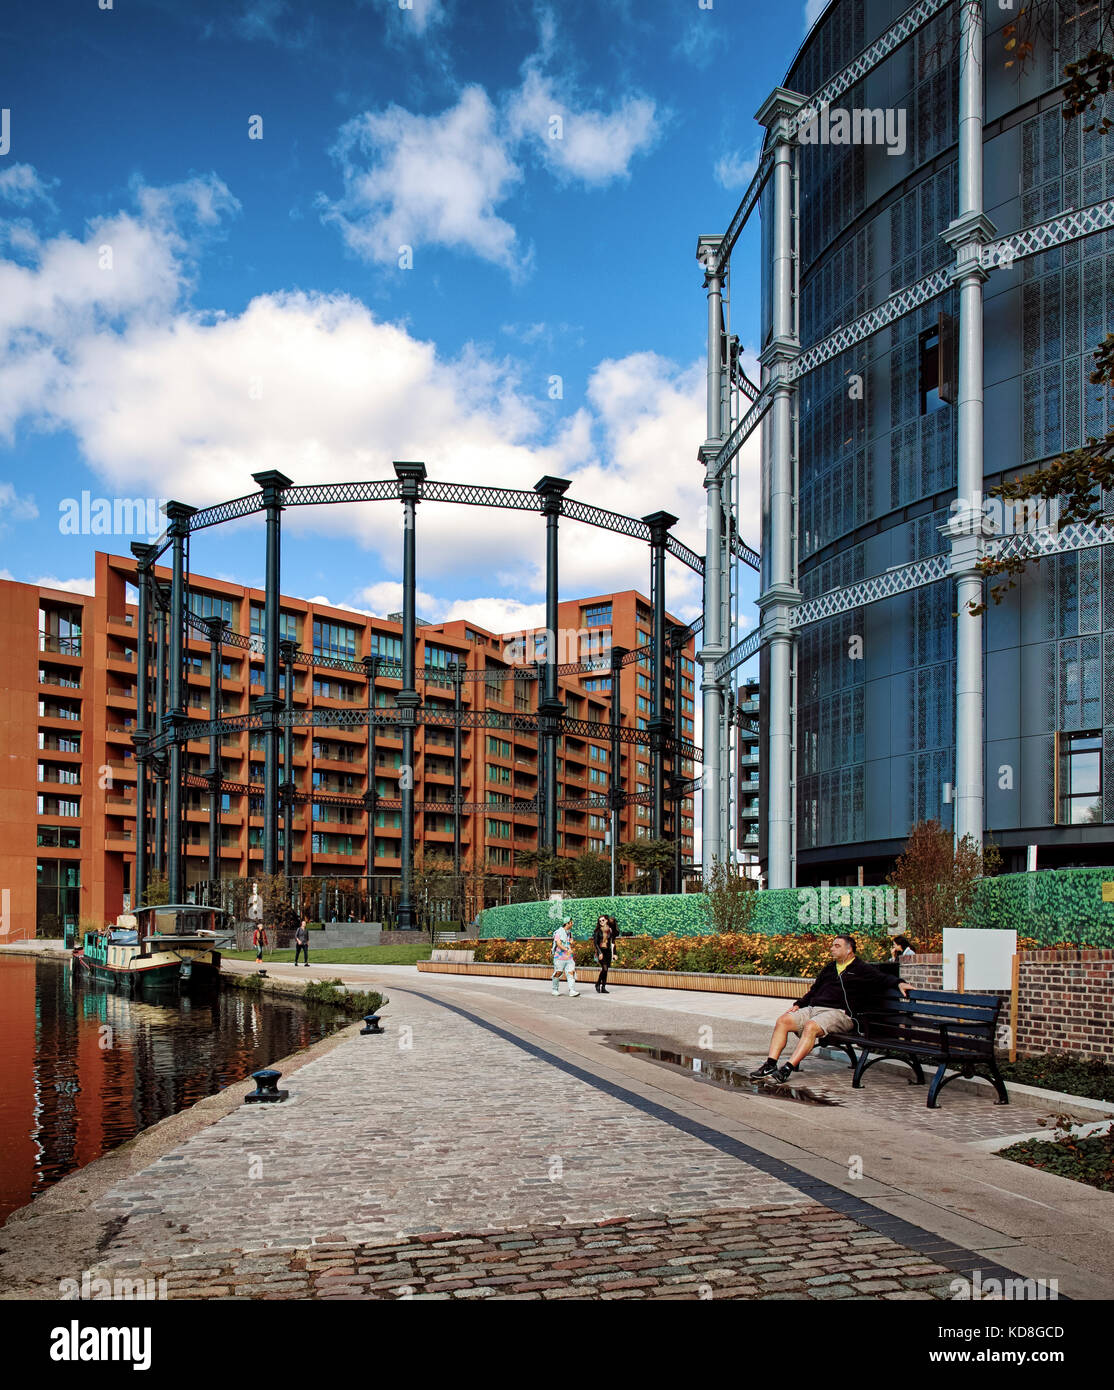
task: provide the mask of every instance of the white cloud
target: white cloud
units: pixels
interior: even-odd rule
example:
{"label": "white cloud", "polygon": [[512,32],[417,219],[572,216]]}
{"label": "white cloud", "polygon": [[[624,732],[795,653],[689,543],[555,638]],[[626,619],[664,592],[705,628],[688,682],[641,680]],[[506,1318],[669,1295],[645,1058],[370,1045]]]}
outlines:
{"label": "white cloud", "polygon": [[[585,405],[555,423],[545,394],[519,377],[517,364],[468,348],[451,358],[347,296],[288,292],[257,296],[238,314],[205,315],[188,308],[194,245],[167,210],[177,208],[183,225],[234,210],[232,200],[142,190],[139,216],[119,216],[91,229],[84,243],[62,236],[37,244],[32,266],[0,265],[0,339],[7,363],[0,384],[0,419],[10,432],[21,421],[72,432],[80,455],[112,495],[157,494],[202,506],[253,491],[252,473],[277,467],[298,483],[393,478],[393,459],[422,459],[432,479],[528,490],[546,473],[570,478],[569,497],[627,515],[663,508],[681,518],[673,532],[699,553],[703,551],[704,493],[695,452],[704,434],[704,367],[642,353],[604,362],[591,374]],[[540,623],[544,580],[543,523],[538,514],[426,502],[419,507],[417,539],[423,615],[435,620],[468,616],[501,631]],[[288,509],[283,530],[294,546],[307,533],[337,536],[356,573],[369,568],[359,551],[377,553],[380,562],[343,597],[353,606],[395,612],[402,550],[401,507],[393,503]],[[566,520],[561,526],[560,578],[563,597],[649,587],[647,544]],[[236,526],[198,533],[190,560],[197,573],[222,572],[234,553],[241,568],[263,563],[263,531],[256,516]],[[685,619],[700,611],[700,579],[672,560],[668,566],[667,603]],[[115,258],[120,274],[99,276],[95,255],[107,228],[128,254]],[[757,525],[757,469],[748,463],[742,516]],[[57,498],[39,496],[40,505],[52,512]]]}
{"label": "white cloud", "polygon": [[19,207],[27,207],[36,202],[42,202],[56,212],[56,206],[48,188],[56,186],[57,180],[48,185],[31,165],[24,163],[14,165],[0,173],[0,199]]}
{"label": "white cloud", "polygon": [[447,16],[442,0],[406,0],[405,6],[397,0],[387,0],[389,20],[393,34],[405,33],[419,39],[425,37],[428,30],[443,23]]}
{"label": "white cloud", "polygon": [[629,167],[634,157],[652,147],[660,130],[653,101],[646,98],[628,96],[609,113],[574,105],[571,97],[562,93],[553,78],[543,74],[533,59],[526,66],[522,86],[508,100],[508,127],[514,141],[526,141],[561,178],[579,180],[591,186],[599,186],[629,175]]}
{"label": "white cloud", "polygon": [[759,157],[758,152],[747,157],[738,151],[732,151],[720,158],[716,163],[714,170],[716,180],[725,190],[732,191],[745,188],[753,177],[758,165]]}
{"label": "white cloud", "polygon": [[675,50],[701,71],[708,68],[714,60],[721,37],[712,23],[708,22],[711,18],[711,11],[703,11],[698,21],[689,24],[682,39],[677,45]]}
{"label": "white cloud", "polygon": [[0,524],[7,520],[18,521],[35,519],[39,513],[32,495],[21,496],[17,493],[13,484],[0,481]]}
{"label": "white cloud", "polygon": [[482,87],[468,86],[455,106],[438,116],[415,115],[395,105],[380,114],[367,112],[344,124],[333,152],[343,168],[344,194],[335,203],[321,197],[325,220],[337,224],[348,247],[366,260],[397,266],[401,247],[432,244],[471,252],[514,271],[520,263],[514,228],[494,211],[521,176],[497,132],[495,110]]}
{"label": "white cloud", "polygon": [[25,583],[33,586],[92,596],[95,594],[95,581],[93,577],[63,580],[50,575],[25,578],[20,578],[7,569],[1,569],[0,580]]}

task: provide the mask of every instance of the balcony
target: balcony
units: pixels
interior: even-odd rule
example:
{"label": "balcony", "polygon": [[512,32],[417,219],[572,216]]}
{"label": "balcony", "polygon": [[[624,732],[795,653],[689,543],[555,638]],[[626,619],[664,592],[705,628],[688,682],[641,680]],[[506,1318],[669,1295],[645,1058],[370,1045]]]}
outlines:
{"label": "balcony", "polygon": [[82,638],[78,636],[62,637],[40,632],[39,637],[39,650],[75,657],[80,657],[82,653]]}

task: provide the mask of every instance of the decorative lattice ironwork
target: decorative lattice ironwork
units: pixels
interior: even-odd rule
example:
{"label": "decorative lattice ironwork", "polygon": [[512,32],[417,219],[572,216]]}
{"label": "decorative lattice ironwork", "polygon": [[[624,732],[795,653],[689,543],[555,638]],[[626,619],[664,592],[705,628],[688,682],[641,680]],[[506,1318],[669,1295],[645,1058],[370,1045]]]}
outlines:
{"label": "decorative lattice ironwork", "polygon": [[948,553],[938,555],[896,567],[881,574],[845,587],[833,590],[801,603],[790,613],[790,625],[795,628],[807,625],[873,602],[937,582],[947,577],[950,563]]}
{"label": "decorative lattice ironwork", "polygon": [[987,554],[997,559],[1029,558],[1053,555],[1114,543],[1114,516],[1107,516],[1099,524],[1077,523],[1067,526],[1062,531],[1048,530],[1019,533],[998,538],[987,543]]}
{"label": "decorative lattice ironwork", "polygon": [[713,476],[719,477],[728,466],[731,460],[764,417],[773,403],[773,392],[768,386],[761,393],[751,408],[731,433],[718,452],[712,466]]}
{"label": "decorative lattice ironwork", "polygon": [[763,639],[761,629],[756,628],[733,647],[714,664],[713,673],[716,679],[726,675],[756,654],[762,645]]}
{"label": "decorative lattice ironwork", "polygon": [[1040,253],[1071,241],[1114,227],[1114,200],[1106,200],[1056,217],[985,245],[979,253],[983,268],[1007,267],[1015,260]]}
{"label": "decorative lattice ironwork", "polygon": [[840,328],[799,355],[789,366],[789,378],[794,381],[898,319],[912,312],[952,286],[951,269],[942,269],[933,272],[915,283],[896,292],[846,326]]}
{"label": "decorative lattice ironwork", "polygon": [[188,520],[188,531],[194,532],[260,512],[264,509],[263,494],[262,491],[217,504],[212,507],[195,512]]}
{"label": "decorative lattice ironwork", "polygon": [[283,507],[307,505],[328,505],[340,503],[361,503],[398,500],[401,494],[401,481],[393,479],[344,483],[291,486],[282,493]]}
{"label": "decorative lattice ironwork", "polygon": [[835,101],[879,65],[949,4],[954,0],[920,0],[899,17],[892,26],[848,64],[825,83],[811,96],[802,111],[789,121],[788,137],[795,140],[800,128],[810,117],[803,112],[810,111],[814,114],[822,107]]}
{"label": "decorative lattice ironwork", "polygon": [[722,274],[741,231],[754,211],[773,166],[774,160],[773,151],[769,150],[764,153],[721,242],[711,267],[712,271],[718,275]]}

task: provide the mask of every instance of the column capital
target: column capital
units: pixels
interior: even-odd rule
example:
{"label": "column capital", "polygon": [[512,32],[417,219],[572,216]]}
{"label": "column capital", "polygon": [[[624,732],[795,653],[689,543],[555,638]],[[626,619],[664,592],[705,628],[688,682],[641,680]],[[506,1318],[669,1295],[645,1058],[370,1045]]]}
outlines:
{"label": "column capital", "polygon": [[563,496],[571,484],[569,480],[546,475],[537,482],[534,489],[542,499],[542,514],[548,516],[561,514]]}
{"label": "column capital", "polygon": [[777,85],[755,113],[755,120],[760,124],[766,126],[774,143],[788,143],[792,138],[790,123],[808,99],[806,95]]}
{"label": "column capital", "polygon": [[186,536],[189,530],[188,520],[196,513],[197,508],[175,501],[168,501],[165,507],[165,511],[169,524],[169,532],[171,536],[176,538]]}
{"label": "column capital", "polygon": [[705,273],[704,287],[709,287],[712,280],[722,281],[722,271],[718,269],[720,249],[724,239],[722,234],[699,235],[696,253],[697,259],[704,269]]}
{"label": "column capital", "polygon": [[790,364],[802,353],[800,343],[794,336],[780,335],[769,342],[759,355],[760,364],[768,370],[769,376],[764,385],[766,389],[791,388],[796,383],[789,379]]}
{"label": "column capital", "polygon": [[281,505],[281,495],[285,489],[292,485],[292,480],[279,471],[272,469],[253,474],[253,480],[258,484],[264,495],[264,504],[268,507]]}
{"label": "column capital", "polygon": [[678,521],[678,517],[664,510],[659,510],[641,518],[651,529],[651,544],[660,546],[665,544],[668,531]]}
{"label": "column capital", "polygon": [[425,462],[415,461],[393,461],[393,467],[401,486],[400,494],[402,500],[415,502],[419,501],[420,484],[425,481],[427,474]]}
{"label": "column capital", "polygon": [[141,573],[146,572],[150,567],[157,552],[157,545],[138,542],[133,542],[130,547],[132,553],[138,563],[138,568]]}

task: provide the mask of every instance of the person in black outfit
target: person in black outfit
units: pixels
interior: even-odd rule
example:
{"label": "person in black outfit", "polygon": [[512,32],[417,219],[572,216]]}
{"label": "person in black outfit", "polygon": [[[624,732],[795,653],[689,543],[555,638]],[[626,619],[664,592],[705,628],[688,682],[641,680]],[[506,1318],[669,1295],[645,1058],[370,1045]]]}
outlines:
{"label": "person in black outfit", "polygon": [[[810,989],[785,1013],[777,1019],[771,1040],[768,1059],[749,1075],[756,1079],[769,1079],[782,1084],[789,1080],[823,1035],[852,1030],[856,1013],[876,1006],[895,982],[892,966],[883,971],[862,961],[856,955],[856,943],[851,935],[834,937],[829,948],[831,958],[819,973]],[[799,1042],[789,1062],[779,1067],[778,1060],[791,1032],[799,1035]],[[898,978],[897,985],[904,997],[910,986]]]}
{"label": "person in black outfit", "polygon": [[309,937],[307,919],[303,918],[294,934],[295,948],[295,967],[299,962],[299,954],[304,953],[304,962],[307,968],[309,967],[308,952]]}
{"label": "person in black outfit", "polygon": [[599,974],[595,987],[598,993],[609,993],[606,987],[608,971],[612,963],[617,932],[615,924],[615,919],[601,914],[598,918],[593,937],[594,952],[599,968]]}

